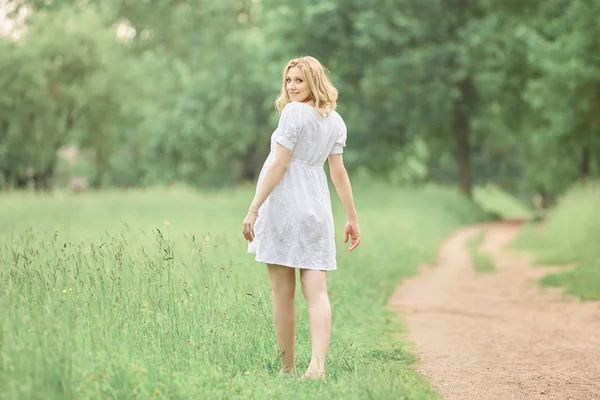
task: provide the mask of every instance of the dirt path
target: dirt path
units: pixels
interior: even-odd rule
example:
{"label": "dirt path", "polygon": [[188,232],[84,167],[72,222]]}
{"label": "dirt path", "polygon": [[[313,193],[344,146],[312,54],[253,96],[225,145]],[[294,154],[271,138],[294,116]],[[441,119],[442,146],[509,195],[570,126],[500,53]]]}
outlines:
{"label": "dirt path", "polygon": [[[419,275],[402,283],[390,299],[390,305],[405,319],[408,330],[408,339],[414,343],[421,362],[418,370],[434,384],[446,399],[600,399],[600,307],[598,303],[583,303],[564,295],[557,289],[543,289],[531,281],[550,272],[549,267],[532,267],[525,256],[507,251],[504,247],[520,230],[519,224],[495,223],[466,228],[457,232],[442,245],[436,268],[424,267]],[[480,275],[474,271],[466,244],[467,240],[482,230],[488,231],[481,248],[493,255],[497,271]]]}

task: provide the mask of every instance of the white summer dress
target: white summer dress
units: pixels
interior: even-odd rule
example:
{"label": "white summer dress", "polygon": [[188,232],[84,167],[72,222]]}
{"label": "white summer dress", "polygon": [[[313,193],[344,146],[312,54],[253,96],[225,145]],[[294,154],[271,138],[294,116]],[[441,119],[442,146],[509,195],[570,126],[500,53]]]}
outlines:
{"label": "white summer dress", "polygon": [[292,151],[289,166],[280,182],[275,188],[258,211],[258,216],[255,226],[255,240],[248,245],[248,252],[256,254],[255,261],[303,269],[332,270],[337,269],[334,233],[334,223],[329,190],[324,164],[330,154],[341,154],[345,146],[347,134],[345,123],[339,114],[333,110],[327,117],[321,117],[313,107],[303,103],[290,102],[282,111],[277,128],[271,136],[270,152],[262,168],[258,181],[257,190],[260,185],[268,168],[274,157],[277,143]]}

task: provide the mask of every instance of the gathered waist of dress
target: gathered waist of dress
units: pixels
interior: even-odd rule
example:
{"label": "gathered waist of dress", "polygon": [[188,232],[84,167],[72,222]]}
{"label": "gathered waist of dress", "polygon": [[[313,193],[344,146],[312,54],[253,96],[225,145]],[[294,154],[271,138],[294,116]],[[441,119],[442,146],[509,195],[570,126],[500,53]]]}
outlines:
{"label": "gathered waist of dress", "polygon": [[292,165],[296,165],[307,168],[316,169],[323,169],[323,165],[319,165],[309,164],[308,162],[301,160],[295,159],[291,159],[290,162],[290,166]]}

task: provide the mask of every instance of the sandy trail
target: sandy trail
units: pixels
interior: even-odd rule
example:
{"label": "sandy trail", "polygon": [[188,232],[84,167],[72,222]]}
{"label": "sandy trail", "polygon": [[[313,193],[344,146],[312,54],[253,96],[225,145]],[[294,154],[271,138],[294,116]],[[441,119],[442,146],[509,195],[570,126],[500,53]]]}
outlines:
{"label": "sandy trail", "polygon": [[[597,302],[581,302],[564,294],[558,289],[542,289],[532,281],[552,271],[549,267],[532,266],[526,257],[504,249],[520,230],[519,224],[493,223],[461,229],[441,245],[437,266],[424,267],[419,275],[403,282],[390,299],[390,305],[405,319],[408,330],[407,338],[414,343],[421,361],[418,370],[432,382],[446,399],[600,399],[600,307]],[[472,266],[466,241],[483,229],[487,232],[481,248],[493,255],[497,271],[486,274],[477,273]]]}

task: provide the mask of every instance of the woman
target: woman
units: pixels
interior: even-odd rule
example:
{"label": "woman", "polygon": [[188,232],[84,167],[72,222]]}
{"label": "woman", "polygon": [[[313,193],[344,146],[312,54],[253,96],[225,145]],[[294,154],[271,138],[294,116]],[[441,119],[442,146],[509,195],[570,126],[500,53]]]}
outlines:
{"label": "woman", "polygon": [[290,61],[284,69],[281,92],[275,103],[280,116],[278,126],[271,138],[271,151],[259,176],[256,193],[243,224],[243,236],[249,241],[248,252],[256,254],[255,260],[266,263],[273,296],[273,316],[281,363],[281,372],[296,375],[294,355],[296,315],[294,300],[296,269],[300,269],[300,280],[308,308],[312,354],[308,369],[301,379],[325,379],[325,360],[330,340],[331,322],[331,311],[326,285],[326,272],[337,269],[333,217],[327,179],[323,168],[325,161],[329,161],[331,179],[342,202],[348,217],[344,232],[346,244],[351,237],[350,252],[360,244],[359,226],[350,183],[342,158],[343,149],[346,143],[346,127],[340,115],[335,111],[338,92],[327,77],[325,68],[314,57],[303,57]]}

